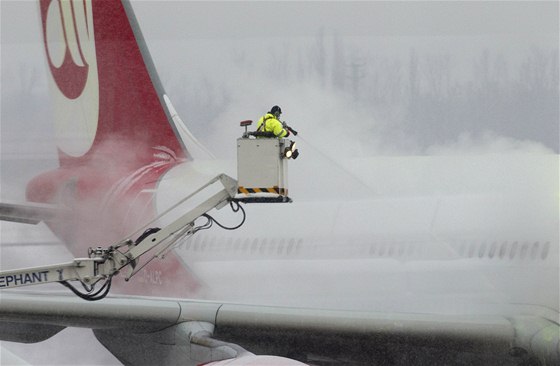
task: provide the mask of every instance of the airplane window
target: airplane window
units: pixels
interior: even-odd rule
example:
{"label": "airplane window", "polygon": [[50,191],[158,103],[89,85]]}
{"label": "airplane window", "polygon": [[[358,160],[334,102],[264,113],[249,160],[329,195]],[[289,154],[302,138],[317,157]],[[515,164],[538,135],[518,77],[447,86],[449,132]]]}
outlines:
{"label": "airplane window", "polygon": [[288,241],[288,253],[295,250],[296,248],[295,249],[296,243],[296,239],[292,238],[289,240]]}
{"label": "airplane window", "polygon": [[274,253],[274,249],[275,249],[273,245],[268,243],[267,239],[263,240],[261,245],[269,250],[267,250],[269,256],[272,256]]}
{"label": "airplane window", "polygon": [[261,255],[265,253],[266,249],[266,245],[265,243],[261,243],[261,246],[259,248],[259,254],[261,254]]}
{"label": "airplane window", "polygon": [[[239,239],[235,241],[233,246],[233,250],[234,252],[238,252],[241,246],[241,242]],[[247,241],[249,239],[246,239],[246,243]]]}
{"label": "airplane window", "polygon": [[280,254],[284,254],[285,240],[284,238],[281,238],[278,247],[278,253]]}
{"label": "airplane window", "polygon": [[495,240],[491,245],[489,252],[489,258],[492,259],[494,257],[498,244]]}
{"label": "airplane window", "polygon": [[295,244],[295,240],[296,239],[292,238],[288,241],[287,254],[289,254],[290,255],[294,249]]}
{"label": "airplane window", "polygon": [[487,242],[484,242],[480,245],[478,255],[479,258],[483,258],[486,251],[487,244],[485,243]]}
{"label": "airplane window", "polygon": [[464,242],[462,242],[459,248],[459,254],[462,258],[463,257],[465,256],[466,248],[467,244]]}
{"label": "airplane window", "polygon": [[302,240],[301,238],[297,240],[296,249],[296,253],[300,254],[299,253],[301,252],[303,244],[303,238]]}
{"label": "airplane window", "polygon": [[534,260],[538,257],[537,256],[539,249],[539,242],[535,242],[532,247],[531,250],[531,259]]}
{"label": "airplane window", "polygon": [[524,242],[521,248],[520,253],[520,257],[521,259],[525,259],[526,258],[529,246],[529,244],[528,242]]}
{"label": "airplane window", "polygon": [[204,246],[214,246],[218,248],[221,248],[222,251],[227,251],[226,240],[224,237],[217,237],[211,236],[213,237],[209,237],[204,243]]}
{"label": "airplane window", "polygon": [[220,243],[220,247],[221,247],[228,251],[232,250],[233,246],[233,238],[229,237],[231,238],[224,239],[226,238],[220,238],[221,242]]}
{"label": "airplane window", "polygon": [[405,244],[401,242],[401,243],[398,244],[398,255],[399,257],[403,257],[405,250]]}
{"label": "airplane window", "polygon": [[196,251],[197,250],[204,251],[208,245],[208,241],[204,241],[200,243],[198,243]]}
{"label": "airplane window", "polygon": [[207,246],[214,247],[212,246],[216,245],[220,247],[224,247],[223,246],[219,244],[222,242],[223,238],[219,239],[219,242],[216,237],[211,237],[203,242],[201,245],[204,249]]}
{"label": "airplane window", "polygon": [[[241,238],[237,238],[233,244],[233,248],[232,246],[233,251],[237,252],[239,249],[241,245]],[[249,241],[248,237],[245,241],[247,244]]]}
{"label": "airplane window", "polygon": [[286,239],[283,238],[278,241],[278,245],[282,247],[283,248],[287,247],[286,246]]}
{"label": "airplane window", "polygon": [[550,242],[545,242],[543,248],[543,249],[541,253],[541,259],[544,260],[548,257],[549,250],[550,246]]}
{"label": "airplane window", "polygon": [[507,250],[508,243],[507,242],[503,242],[500,248],[499,254],[499,258],[502,259],[503,259]]}
{"label": "airplane window", "polygon": [[205,237],[200,238],[197,242],[193,242],[192,244],[193,248],[195,244],[196,243],[196,245],[200,247],[201,246],[205,246],[209,240],[209,237],[205,236]]}
{"label": "airplane window", "polygon": [[469,247],[468,257],[471,258],[474,256],[475,248],[476,250],[476,245],[475,243],[471,243],[471,245]]}
{"label": "airplane window", "polygon": [[179,248],[182,249],[184,244],[184,249],[188,251],[194,243],[200,240],[200,238],[197,238],[196,236],[192,238],[184,241],[181,244]]}
{"label": "airplane window", "polygon": [[202,238],[198,238],[198,240],[191,239],[186,241],[186,250],[195,251],[197,251],[199,248],[202,242],[203,242],[207,239],[204,237],[200,237]]}
{"label": "airplane window", "polygon": [[209,240],[202,243],[201,242],[201,247],[203,251],[209,250],[207,249],[209,248],[214,248],[214,246],[218,246],[216,241],[215,239],[213,240]]}
{"label": "airplane window", "polygon": [[242,251],[245,252],[247,252],[249,249],[250,245],[249,241],[247,241],[243,243],[243,247]]}
{"label": "airplane window", "polygon": [[511,248],[509,257],[511,258],[509,259],[514,259],[517,253],[518,242],[516,240],[514,243],[513,241]]}
{"label": "airplane window", "polygon": [[408,255],[409,257],[413,255],[414,253],[414,243],[409,243],[408,250]]}
{"label": "airplane window", "polygon": [[271,243],[271,247],[272,246],[275,248],[276,252],[277,255],[281,255],[282,254],[281,251],[280,247],[278,247],[275,239],[272,239]]}

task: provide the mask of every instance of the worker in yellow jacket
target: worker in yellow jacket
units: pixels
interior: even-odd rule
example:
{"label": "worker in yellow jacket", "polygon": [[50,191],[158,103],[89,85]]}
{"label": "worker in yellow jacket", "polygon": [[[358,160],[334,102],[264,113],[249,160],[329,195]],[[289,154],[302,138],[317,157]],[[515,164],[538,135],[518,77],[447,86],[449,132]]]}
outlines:
{"label": "worker in yellow jacket", "polygon": [[282,112],[279,106],[276,105],[272,107],[270,111],[259,119],[257,126],[257,132],[261,132],[270,133],[270,137],[274,137],[283,138],[289,136],[290,134],[289,130],[280,122],[279,118]]}

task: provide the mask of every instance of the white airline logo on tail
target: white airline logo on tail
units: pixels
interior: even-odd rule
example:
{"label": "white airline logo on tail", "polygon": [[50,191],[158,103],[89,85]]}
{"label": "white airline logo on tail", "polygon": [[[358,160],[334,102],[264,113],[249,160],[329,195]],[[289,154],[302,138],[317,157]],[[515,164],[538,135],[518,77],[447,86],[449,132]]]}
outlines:
{"label": "white airline logo on tail", "polygon": [[75,157],[84,155],[92,146],[97,131],[99,112],[99,85],[93,24],[92,4],[91,0],[43,0],[43,4],[48,4],[41,7],[45,45],[50,70],[52,76],[55,111],[56,131],[58,146],[64,153]]}

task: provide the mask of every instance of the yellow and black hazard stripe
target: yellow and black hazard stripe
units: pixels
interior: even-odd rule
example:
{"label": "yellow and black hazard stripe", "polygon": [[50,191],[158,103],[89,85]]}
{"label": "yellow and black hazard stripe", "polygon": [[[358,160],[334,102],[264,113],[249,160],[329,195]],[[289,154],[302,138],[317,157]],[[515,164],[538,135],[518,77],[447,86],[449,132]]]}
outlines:
{"label": "yellow and black hazard stripe", "polygon": [[269,193],[281,195],[287,195],[288,192],[287,189],[276,187],[278,186],[267,188],[248,188],[240,186],[238,188],[238,193],[246,194],[261,193]]}

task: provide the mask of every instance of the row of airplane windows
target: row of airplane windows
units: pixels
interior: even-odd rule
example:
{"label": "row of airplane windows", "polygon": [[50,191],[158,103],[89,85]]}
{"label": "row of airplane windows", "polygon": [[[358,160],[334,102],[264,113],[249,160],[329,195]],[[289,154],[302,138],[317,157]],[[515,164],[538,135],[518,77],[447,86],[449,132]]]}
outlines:
{"label": "row of airplane windows", "polygon": [[[328,256],[330,250],[335,248],[313,243],[306,243],[300,238],[281,239],[249,238],[196,237],[181,243],[175,249],[197,252],[236,253],[247,255],[295,256],[305,253],[312,253],[317,251]],[[464,242],[452,244],[455,254],[463,258],[469,258],[511,260],[517,259],[524,260],[544,260],[548,257],[550,250],[550,242],[492,241],[494,242]],[[421,242],[384,242],[372,244],[353,244],[346,247],[348,255],[363,255],[371,257],[377,257],[400,258],[425,255],[425,247]]]}
{"label": "row of airplane windows", "polygon": [[293,255],[301,253],[303,245],[303,239],[281,239],[277,241],[273,239],[269,243],[267,239],[249,238],[242,239],[208,237],[194,238],[180,244],[176,249],[182,249],[196,252],[217,251],[229,251],[265,255]]}
{"label": "row of airplane windows", "polygon": [[527,260],[546,260],[550,251],[550,242],[521,242],[517,241],[509,242],[508,241],[500,242],[495,241],[490,243],[486,242],[478,243],[462,243],[458,249],[459,255],[463,257],[474,258],[487,258],[492,259],[496,258],[501,259],[508,259],[512,260],[516,259]]}

